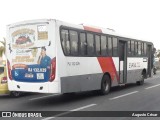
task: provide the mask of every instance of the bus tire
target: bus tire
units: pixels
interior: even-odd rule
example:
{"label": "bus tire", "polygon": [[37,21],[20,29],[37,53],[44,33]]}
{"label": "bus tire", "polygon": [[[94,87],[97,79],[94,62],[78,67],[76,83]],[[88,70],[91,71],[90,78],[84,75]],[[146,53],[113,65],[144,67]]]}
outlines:
{"label": "bus tire", "polygon": [[101,89],[99,91],[100,94],[103,95],[108,94],[110,90],[111,86],[111,81],[109,75],[104,75],[101,82]]}
{"label": "bus tire", "polygon": [[143,71],[142,76],[140,81],[137,81],[137,85],[143,85],[144,83],[145,73]]}
{"label": "bus tire", "polygon": [[17,97],[21,96],[21,92],[15,91],[11,91],[10,94],[11,97]]}
{"label": "bus tire", "polygon": [[63,93],[64,96],[73,96],[77,93],[73,92],[69,92],[71,93]]}

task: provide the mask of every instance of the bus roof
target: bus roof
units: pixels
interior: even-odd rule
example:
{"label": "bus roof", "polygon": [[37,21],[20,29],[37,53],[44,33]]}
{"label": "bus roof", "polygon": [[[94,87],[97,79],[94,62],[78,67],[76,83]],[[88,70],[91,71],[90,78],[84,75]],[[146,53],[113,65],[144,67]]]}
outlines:
{"label": "bus roof", "polygon": [[80,29],[93,32],[101,33],[115,36],[120,37],[118,38],[131,39],[141,41],[147,42],[149,44],[153,45],[153,43],[151,41],[147,40],[145,40],[134,37],[126,35],[123,35],[116,32],[112,29],[99,27],[90,25],[80,24],[76,24],[78,25],[70,23],[55,19],[36,19],[34,20],[27,20],[19,22],[18,22],[11,24],[7,25],[8,28],[10,28],[23,25],[37,23],[46,23],[52,21],[56,22],[57,23],[61,26],[61,25],[64,26],[73,28],[78,29]]}

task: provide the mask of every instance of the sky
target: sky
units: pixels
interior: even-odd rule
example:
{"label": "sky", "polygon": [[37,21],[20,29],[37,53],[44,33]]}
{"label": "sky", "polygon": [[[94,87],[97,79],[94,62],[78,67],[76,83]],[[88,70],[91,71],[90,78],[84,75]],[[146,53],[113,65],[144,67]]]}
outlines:
{"label": "sky", "polygon": [[144,40],[153,42],[156,49],[160,49],[160,43],[159,45],[160,37],[160,0],[1,0],[0,3],[0,39],[6,36],[6,25],[26,20],[39,19],[56,19],[67,22],[75,24],[85,24],[114,29],[117,33],[136,38]]}

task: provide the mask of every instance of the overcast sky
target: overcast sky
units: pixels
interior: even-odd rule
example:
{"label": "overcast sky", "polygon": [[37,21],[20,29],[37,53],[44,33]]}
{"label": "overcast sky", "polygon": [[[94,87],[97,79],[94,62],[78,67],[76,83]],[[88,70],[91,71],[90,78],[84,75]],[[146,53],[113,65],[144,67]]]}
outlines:
{"label": "overcast sky", "polygon": [[159,45],[160,37],[160,0],[1,0],[0,3],[0,38],[5,37],[6,35],[6,25],[17,22],[26,20],[47,18],[56,19],[76,24],[80,24],[82,23],[91,25],[98,26],[105,28],[113,28],[116,32],[137,38],[148,40],[154,43],[155,47],[160,50],[160,43]]}

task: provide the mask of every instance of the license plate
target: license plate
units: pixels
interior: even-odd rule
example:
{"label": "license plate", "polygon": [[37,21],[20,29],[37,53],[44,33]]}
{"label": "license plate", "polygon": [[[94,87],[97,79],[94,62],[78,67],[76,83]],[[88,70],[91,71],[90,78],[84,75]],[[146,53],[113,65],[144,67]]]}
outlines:
{"label": "license plate", "polygon": [[44,79],[44,73],[37,73],[37,79]]}
{"label": "license plate", "polygon": [[25,76],[27,78],[33,78],[33,74],[31,73],[26,73]]}

